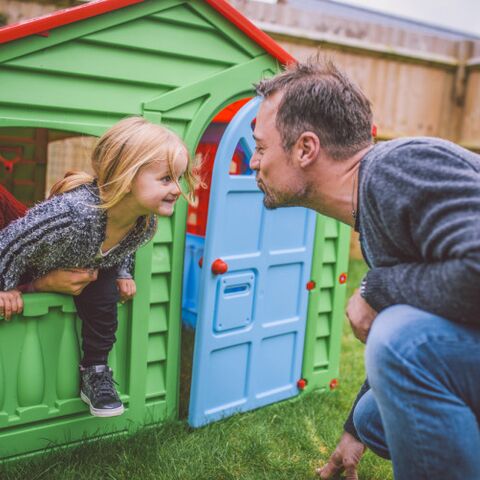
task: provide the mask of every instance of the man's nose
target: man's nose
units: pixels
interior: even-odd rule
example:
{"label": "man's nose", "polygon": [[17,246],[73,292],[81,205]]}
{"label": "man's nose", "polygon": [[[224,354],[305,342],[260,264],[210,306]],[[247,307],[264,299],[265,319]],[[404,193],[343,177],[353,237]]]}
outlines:
{"label": "man's nose", "polygon": [[250,160],[249,165],[252,170],[259,170],[260,160],[259,162],[258,154],[255,152],[254,152]]}

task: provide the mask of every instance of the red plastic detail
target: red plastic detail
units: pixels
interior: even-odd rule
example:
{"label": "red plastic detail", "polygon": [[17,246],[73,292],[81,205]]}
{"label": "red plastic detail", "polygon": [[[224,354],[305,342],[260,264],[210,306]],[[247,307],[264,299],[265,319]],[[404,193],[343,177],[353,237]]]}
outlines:
{"label": "red plastic detail", "polygon": [[347,280],[348,277],[346,273],[342,273],[339,277],[339,282],[340,284],[344,284],[348,281]]}
{"label": "red plastic detail", "polygon": [[310,291],[314,289],[316,286],[316,285],[315,281],[314,281],[310,280],[312,281],[307,282],[306,287],[306,289]]}
{"label": "red plastic detail", "polygon": [[96,0],[85,4],[70,8],[60,10],[44,16],[6,26],[0,29],[0,43],[5,43],[34,34],[41,34],[58,27],[116,10],[132,5],[143,2],[145,0]]}
{"label": "red plastic detail", "polygon": [[229,123],[231,120],[240,109],[242,107],[252,98],[250,97],[248,98],[242,99],[235,102],[226,107],[217,114],[212,121],[213,122]]}
{"label": "red plastic detail", "polygon": [[213,274],[220,275],[226,273],[228,270],[228,265],[224,261],[220,259],[216,259],[212,264],[211,269]]}
{"label": "red plastic detail", "polygon": [[282,64],[296,63],[296,59],[287,52],[269,36],[258,28],[225,0],[205,0],[205,2],[209,4],[228,20],[243,32],[266,51],[274,57],[278,59]]}
{"label": "red plastic detail", "polygon": [[302,378],[303,379],[298,380],[297,383],[297,388],[300,390],[304,390],[308,383],[307,380]]}
{"label": "red plastic detail", "polygon": [[371,132],[373,137],[376,137],[377,135],[377,126],[378,125],[374,124],[372,126],[372,132]]}
{"label": "red plastic detail", "polygon": [[199,259],[198,264],[201,269],[203,266],[203,256]]}
{"label": "red plastic detail", "polygon": [[40,32],[36,34],[36,35],[44,37],[49,37],[50,35],[50,31],[43,31],[45,32]]}
{"label": "red plastic detail", "polygon": [[[202,161],[199,174],[206,188],[199,186],[195,191],[195,195],[198,200],[196,206],[188,206],[187,223],[187,232],[193,234],[200,236],[205,237],[207,224],[212,174],[214,162],[218,147],[218,143],[200,143],[195,153],[202,156]],[[233,155],[230,175],[239,175],[244,173],[247,166],[244,155],[237,150]]]}
{"label": "red plastic detail", "polygon": [[196,189],[195,194],[197,201],[196,206],[188,206],[187,223],[187,232],[193,234],[200,236],[205,237],[207,224],[209,200],[213,166],[218,144],[210,143],[201,143],[197,149],[196,154],[201,156],[202,160],[201,167],[199,174],[205,187],[200,186]]}
{"label": "red plastic detail", "polygon": [[[23,149],[20,145],[20,147],[11,146],[13,147],[5,146],[0,146],[0,163],[3,163],[5,170],[10,174],[13,170],[14,163],[18,163],[22,159]],[[8,153],[14,154],[12,158],[7,158],[1,153]]]}
{"label": "red plastic detail", "polygon": [[337,388],[338,386],[338,380],[336,379],[332,379],[329,385],[331,391],[332,390],[333,390]]}

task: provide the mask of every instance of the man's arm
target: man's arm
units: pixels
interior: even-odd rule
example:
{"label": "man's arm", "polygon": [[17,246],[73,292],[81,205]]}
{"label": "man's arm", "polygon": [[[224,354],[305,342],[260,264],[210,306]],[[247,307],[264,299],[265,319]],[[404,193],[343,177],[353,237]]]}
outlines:
{"label": "man's arm", "polygon": [[385,240],[385,249],[393,258],[404,259],[372,268],[366,275],[363,297],[374,310],[378,311],[395,304],[408,304],[458,322],[480,323],[478,311],[478,300],[480,296],[480,172],[480,162],[467,151],[464,156],[455,155],[447,148],[417,145],[407,146],[396,149],[385,162],[373,166],[371,174],[363,192],[368,214],[372,216],[372,223]]}

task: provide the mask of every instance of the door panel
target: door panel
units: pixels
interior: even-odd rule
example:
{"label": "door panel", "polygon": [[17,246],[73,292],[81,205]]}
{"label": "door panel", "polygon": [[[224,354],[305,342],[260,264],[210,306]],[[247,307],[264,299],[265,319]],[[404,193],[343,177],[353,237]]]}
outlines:
{"label": "door panel", "polygon": [[[258,189],[253,171],[243,167],[240,175],[232,175],[232,159],[240,146],[248,161],[255,149],[251,126],[261,101],[257,98],[247,103],[232,120],[221,140],[214,163],[204,256],[200,285],[189,420],[191,426],[199,426],[240,411],[245,411],[298,395],[296,383],[301,374],[308,296],[306,285],[310,275],[315,223],[315,213],[302,208],[288,208],[268,211],[263,205],[263,193]],[[211,265],[218,258],[228,264],[228,272],[218,275],[212,274]]]}

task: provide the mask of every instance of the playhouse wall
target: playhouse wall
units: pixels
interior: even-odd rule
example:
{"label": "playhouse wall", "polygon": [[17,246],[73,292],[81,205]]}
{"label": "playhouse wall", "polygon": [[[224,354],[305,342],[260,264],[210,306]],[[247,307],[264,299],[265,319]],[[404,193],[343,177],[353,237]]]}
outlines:
{"label": "playhouse wall", "polygon": [[[252,94],[252,83],[278,70],[278,63],[215,11],[199,1],[148,0],[137,5],[52,30],[48,36],[30,36],[3,46],[0,55],[0,127],[22,127],[68,131],[97,136],[117,120],[131,114],[142,115],[152,121],[167,124],[184,138],[191,152],[214,115],[231,102]],[[173,218],[161,218],[155,239],[136,254],[135,278],[138,292],[133,302],[119,307],[120,324],[117,344],[110,360],[120,384],[119,389],[127,408],[124,416],[108,419],[93,418],[78,397],[79,324],[71,297],[49,294],[25,294],[25,313],[9,322],[0,324],[0,459],[42,451],[46,447],[69,444],[111,433],[126,433],[145,423],[157,423],[176,416],[178,407],[181,288],[185,235],[186,203],[180,200]],[[41,198],[38,191],[32,199]]]}
{"label": "playhouse wall", "polygon": [[350,234],[350,227],[335,220],[318,214],[317,219],[312,267],[311,280],[315,282],[315,288],[310,291],[304,352],[302,376],[308,382],[304,392],[317,389],[334,388],[336,382],[330,383],[339,376],[339,367],[341,334],[344,316]]}

